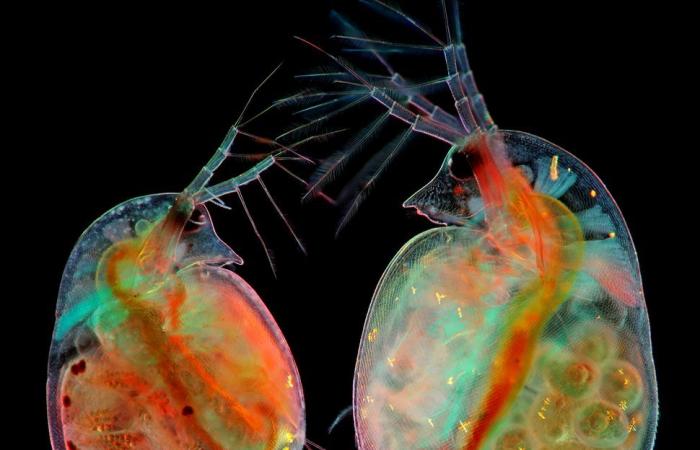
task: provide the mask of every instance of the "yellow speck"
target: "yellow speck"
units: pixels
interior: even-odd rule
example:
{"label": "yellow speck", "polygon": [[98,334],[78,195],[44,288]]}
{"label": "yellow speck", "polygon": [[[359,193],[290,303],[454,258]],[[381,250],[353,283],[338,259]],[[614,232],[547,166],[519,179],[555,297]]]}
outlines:
{"label": "yellow speck", "polygon": [[435,293],[435,296],[438,302],[438,304],[441,304],[442,299],[443,299],[447,296],[437,291]]}
{"label": "yellow speck", "polygon": [[556,181],[559,177],[558,172],[558,155],[554,155],[551,160],[550,167],[550,178],[552,181]]}
{"label": "yellow speck", "polygon": [[415,295],[417,290],[416,289],[413,285],[411,288],[412,294],[414,294]]}
{"label": "yellow speck", "polygon": [[547,418],[548,417],[544,414],[547,412],[548,407],[551,403],[551,401],[549,397],[545,397],[542,403],[543,403],[538,412],[537,413],[538,417],[542,420],[546,420]]}
{"label": "yellow speck", "polygon": [[449,377],[447,381],[448,386],[449,385],[453,385],[454,383],[454,379],[453,377]]}
{"label": "yellow speck", "polygon": [[620,408],[625,412],[628,406],[628,405],[626,400],[621,400],[619,403]]}
{"label": "yellow speck", "polygon": [[457,309],[457,313],[459,317],[459,318],[463,318],[463,315],[461,307],[458,307]]}
{"label": "yellow speck", "polygon": [[615,421],[617,419],[617,415],[614,411],[610,410],[606,410],[606,416],[608,421],[611,422]]}
{"label": "yellow speck", "polygon": [[597,196],[597,192],[596,191],[592,189],[589,194],[591,196],[589,197],[595,198]]}
{"label": "yellow speck", "polygon": [[636,426],[639,422],[637,418],[638,417],[632,417],[627,428],[628,433],[636,432],[637,431],[637,427]]}
{"label": "yellow speck", "polygon": [[289,444],[293,443],[295,438],[294,434],[291,434],[293,433],[287,431],[285,434],[286,439]]}
{"label": "yellow speck", "polygon": [[395,409],[394,406],[390,403],[388,405],[391,410],[392,411],[396,410]]}
{"label": "yellow speck", "polygon": [[460,420],[459,422],[459,426],[458,428],[465,433],[468,433],[469,429],[468,428],[471,423],[471,421],[468,421],[464,422]]}
{"label": "yellow speck", "polygon": [[434,424],[431,418],[426,419],[428,420],[429,425],[433,428],[434,428]]}
{"label": "yellow speck", "polygon": [[387,358],[387,361],[390,366],[390,367],[394,367],[395,358]]}
{"label": "yellow speck", "polygon": [[616,233],[614,232],[610,232],[609,234],[608,232],[608,237],[610,238],[614,238],[616,237]]}
{"label": "yellow speck", "polygon": [[287,388],[292,388],[294,387],[293,378],[291,374],[287,376],[287,382],[286,384]]}
{"label": "yellow speck", "polygon": [[373,342],[376,341],[379,329],[375,327],[375,328],[372,329],[368,335],[368,340],[369,342]]}

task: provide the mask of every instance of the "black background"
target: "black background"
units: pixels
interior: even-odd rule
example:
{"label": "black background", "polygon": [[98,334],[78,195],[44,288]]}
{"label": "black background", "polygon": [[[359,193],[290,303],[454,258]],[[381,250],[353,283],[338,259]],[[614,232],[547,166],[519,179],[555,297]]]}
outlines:
{"label": "black background", "polygon": [[[121,4],[45,9],[17,37],[30,45],[21,55],[27,82],[15,92],[27,99],[15,114],[30,119],[19,153],[28,160],[6,170],[32,176],[10,192],[27,200],[9,219],[22,218],[22,231],[29,234],[31,269],[31,297],[18,303],[31,309],[31,330],[21,335],[31,345],[29,354],[22,349],[20,375],[32,383],[22,403],[29,408],[23,416],[34,430],[20,448],[49,448],[45,414],[45,370],[56,297],[63,266],[79,234],[98,216],[122,201],[142,194],[180,191],[204,163],[236,117],[252,88],[282,60],[287,63],[266,89],[256,106],[262,107],[278,94],[295,91],[288,75],[327,61],[289,37],[295,33],[323,43],[332,32],[326,17],[331,6],[357,12],[362,6],[318,1],[269,3],[260,1],[217,8],[171,5],[147,8]],[[636,243],[645,282],[659,382],[661,410],[657,449],[678,448],[673,370],[675,336],[671,332],[677,310],[670,307],[668,286],[674,270],[669,264],[668,216],[660,205],[669,200],[659,190],[659,153],[666,152],[666,137],[659,124],[667,117],[662,83],[649,63],[650,52],[658,57],[653,67],[663,66],[658,11],[590,3],[581,6],[524,5],[517,7],[495,2],[472,2],[465,13],[466,40],[472,66],[495,119],[502,128],[528,131],[563,146],[590,165],[604,181],[622,209]],[[304,188],[275,168],[263,177],[309,248],[307,257],[297,250],[255,185],[243,191],[276,256],[279,279],[273,278],[259,246],[235,199],[229,199],[233,212],[212,208],[218,232],[247,262],[238,272],[259,292],[283,330],[297,361],[305,390],[309,438],[329,449],[354,449],[352,419],[347,419],[329,436],[325,431],[337,414],[351,403],[351,386],[357,346],[373,289],[387,263],[405,241],[431,224],[400,207],[400,202],[432,177],[447,149],[423,139],[396,162],[350,226],[336,239],[333,234],[339,211],[321,201],[299,204]],[[325,154],[339,147],[331,140]],[[277,132],[278,117],[267,134]]]}

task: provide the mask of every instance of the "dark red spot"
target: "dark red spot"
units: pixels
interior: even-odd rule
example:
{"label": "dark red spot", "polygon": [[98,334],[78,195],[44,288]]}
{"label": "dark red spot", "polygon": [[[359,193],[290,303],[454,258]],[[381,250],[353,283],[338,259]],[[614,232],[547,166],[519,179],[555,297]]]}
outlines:
{"label": "dark red spot", "polygon": [[456,196],[461,196],[464,192],[464,188],[461,186],[463,185],[456,185],[453,189],[453,191]]}
{"label": "dark red spot", "polygon": [[62,399],[62,403],[64,407],[69,407],[71,404],[71,400],[69,396],[67,395],[65,395]]}
{"label": "dark red spot", "polygon": [[71,441],[67,441],[66,444],[68,449],[71,450],[77,450],[77,446]]}
{"label": "dark red spot", "polygon": [[78,375],[86,371],[86,364],[85,360],[81,360],[77,363],[72,365],[71,367],[71,371],[74,375]]}
{"label": "dark red spot", "polygon": [[189,416],[193,414],[194,412],[193,408],[191,406],[187,405],[188,406],[183,407],[182,411],[182,415],[185,416]]}

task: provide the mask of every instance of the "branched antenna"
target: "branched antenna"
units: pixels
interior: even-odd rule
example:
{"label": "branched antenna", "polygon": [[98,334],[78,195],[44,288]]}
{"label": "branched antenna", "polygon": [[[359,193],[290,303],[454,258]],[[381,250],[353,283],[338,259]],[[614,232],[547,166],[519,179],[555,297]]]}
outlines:
{"label": "branched antenna", "polygon": [[[254,232],[264,251],[273,275],[277,277],[272,253],[256,224],[243,196],[242,187],[253,182],[258,182],[266,196],[303,253],[307,253],[301,241],[261,177],[262,173],[275,164],[289,174],[293,173],[280,163],[283,161],[301,161],[315,165],[315,161],[299,152],[298,147],[305,143],[326,139],[342,130],[336,130],[307,137],[291,144],[283,144],[277,139],[259,136],[241,128],[276,106],[274,104],[246,120],[246,114],[256,95],[265,84],[280,69],[281,63],[256,87],[249,97],[235,123],[229,129],[224,139],[208,162],[200,171],[184,192],[197,204],[211,203],[222,208],[231,209],[222,199],[225,195],[236,193],[246,216]],[[217,183],[210,183],[216,171],[228,157],[257,161],[253,166],[236,176]],[[272,151],[247,154],[231,152],[236,137],[244,137],[258,144],[272,147]]]}
{"label": "branched antenna", "polygon": [[[395,42],[366,35],[338,13],[332,12],[332,18],[340,24],[341,31],[331,37],[350,44],[355,48],[342,50],[370,54],[384,67],[390,76],[367,73],[355,68],[347,61],[325,50],[321,46],[297,36],[295,38],[329,58],[344,70],[344,74],[331,71],[307,74],[302,77],[327,81],[331,75],[334,86],[345,86],[346,90],[340,93],[335,90],[294,98],[294,102],[311,100],[299,112],[310,120],[286,132],[279,137],[305,130],[366,101],[379,103],[386,111],[375,123],[381,124],[390,115],[411,127],[374,155],[362,169],[340,192],[336,202],[346,207],[337,230],[342,229],[353,216],[390,162],[403,148],[414,131],[452,145],[464,145],[468,136],[480,130],[492,130],[495,126],[476,87],[467,59],[459,21],[455,19],[453,29],[450,12],[458,13],[457,0],[440,0],[446,43],[424,26],[385,0],[359,0],[385,16],[408,24],[432,41],[427,45]],[[409,82],[388,63],[384,53],[404,53],[416,51],[441,54],[447,65],[447,75],[420,82]],[[304,198],[319,193],[344,169],[347,162],[377,130],[371,124],[342,150],[334,153],[321,164],[311,178]],[[450,114],[427,97],[431,94],[447,87],[453,96],[455,114]]]}
{"label": "branched antenna", "polygon": [[[343,205],[345,210],[338,227],[338,232],[348,223],[392,160],[399,154],[415,131],[453,145],[462,145],[467,136],[476,129],[469,105],[469,88],[465,91],[462,79],[466,72],[460,73],[460,69],[468,68],[462,43],[455,43],[450,21],[446,0],[441,0],[447,43],[396,7],[381,0],[360,0],[384,15],[408,24],[430,39],[432,44],[427,45],[399,43],[366,35],[337,12],[333,12],[331,17],[340,24],[341,32],[331,37],[348,43],[357,48],[353,50],[372,55],[388,72],[389,76],[370,74],[356,69],[348,62],[301,37],[294,37],[324,55],[340,66],[347,75],[332,72],[335,85],[345,85],[347,89],[343,96],[336,97],[337,92],[315,93],[317,99],[324,98],[299,111],[311,117],[310,121],[286,133],[293,133],[327,120],[331,116],[367,101],[376,101],[386,110],[376,121],[381,124],[389,116],[397,118],[410,127],[375,154],[340,192],[336,202]],[[385,57],[384,53],[404,53],[414,51],[429,52],[443,55],[448,60],[448,75],[420,82],[409,82],[391,66]],[[310,180],[305,198],[312,194],[317,194],[341,172],[349,159],[376,130],[371,124],[342,150],[333,154],[320,165]],[[450,114],[426,97],[432,93],[449,87],[454,97],[457,114]],[[326,72],[306,75],[305,77],[322,79],[329,76]],[[335,104],[342,106],[327,114],[317,117]],[[461,37],[460,29],[455,28],[456,36]],[[471,87],[471,80],[467,79],[466,85]],[[333,94],[330,100],[323,97]]]}

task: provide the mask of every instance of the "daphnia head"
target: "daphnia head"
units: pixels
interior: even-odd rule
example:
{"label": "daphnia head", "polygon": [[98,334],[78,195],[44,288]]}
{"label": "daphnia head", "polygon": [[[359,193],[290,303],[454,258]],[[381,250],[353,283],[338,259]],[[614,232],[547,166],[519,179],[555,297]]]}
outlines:
{"label": "daphnia head", "polygon": [[[131,298],[149,290],[147,281],[162,280],[163,276],[144,276],[136,261],[136,256],[144,240],[168,214],[175,202],[178,194],[164,193],[133,198],[110,209],[91,224],[82,234],[72,251],[63,274],[56,311],[57,319],[54,334],[54,340],[62,340],[99,310],[109,311],[114,304],[113,287],[117,285],[117,292],[125,293]],[[219,239],[214,230],[209,213],[204,205],[195,204],[188,221],[183,226],[175,242],[171,268],[175,272],[193,264],[223,265],[228,264],[242,264],[242,259],[229,247]],[[163,286],[162,281],[157,281],[158,286]]]}
{"label": "daphnia head", "polygon": [[468,146],[453,146],[447,154],[439,170],[432,180],[406,200],[402,205],[406,208],[414,208],[418,213],[434,223],[448,225],[462,225],[478,216],[483,209],[483,204],[477,182],[473,175],[469,159]]}
{"label": "daphnia head", "polygon": [[[139,252],[139,264],[143,270],[166,272],[172,269],[179,269],[195,263],[220,264],[242,264],[243,260],[226,244],[219,238],[214,229],[210,215],[204,203],[196,202],[188,193],[182,193],[176,197],[172,205],[165,216],[157,220],[152,224],[143,224],[141,248]],[[158,267],[161,263],[165,267]]]}
{"label": "daphnia head", "polygon": [[[169,275],[194,264],[224,265],[229,264],[242,264],[243,260],[226,244],[219,238],[214,229],[210,215],[204,204],[197,204],[187,195],[161,194],[132,200],[117,207],[121,208],[119,234],[112,237],[112,244],[102,252],[97,271],[97,279],[111,290],[133,297],[142,295],[160,288]],[[149,205],[144,208],[137,205]]]}

